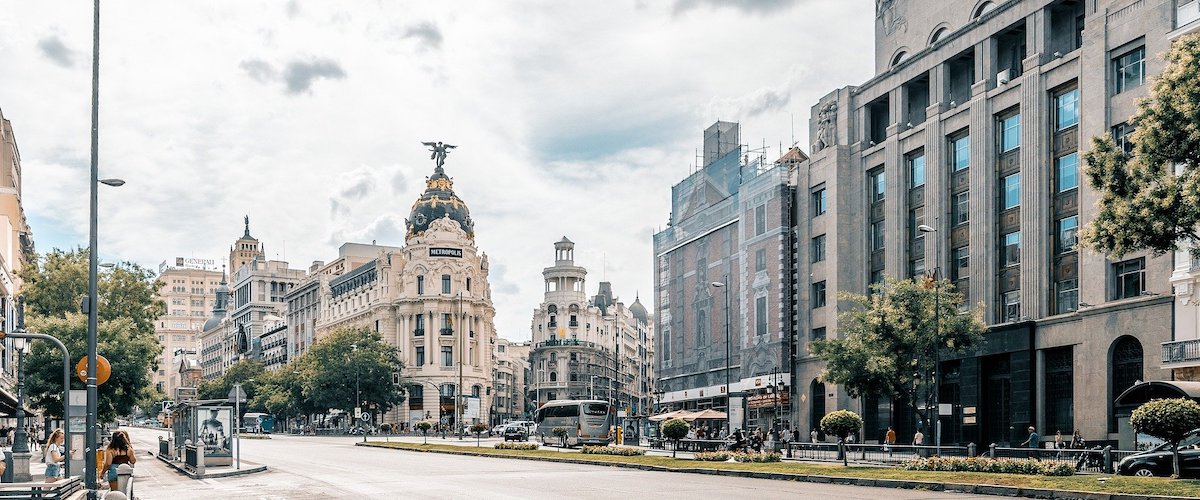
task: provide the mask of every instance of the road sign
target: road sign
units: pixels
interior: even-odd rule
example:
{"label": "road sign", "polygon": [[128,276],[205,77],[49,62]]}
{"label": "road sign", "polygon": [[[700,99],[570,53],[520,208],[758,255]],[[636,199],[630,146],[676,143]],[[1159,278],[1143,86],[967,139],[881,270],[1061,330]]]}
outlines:
{"label": "road sign", "polygon": [[235,385],[230,391],[228,395],[228,401],[232,403],[246,403],[247,399],[247,395],[246,394],[239,385]]}
{"label": "road sign", "polygon": [[358,417],[364,424],[368,424],[371,422],[371,418],[372,418],[370,413],[363,413]]}
{"label": "road sign", "polygon": [[360,407],[355,407],[354,410],[354,418],[358,419],[362,418],[362,408]]}
{"label": "road sign", "polygon": [[[96,385],[103,385],[109,378],[111,374],[111,364],[102,356],[97,354],[96,375]],[[77,364],[75,368],[79,379],[86,383],[87,381],[87,356],[84,356]]]}

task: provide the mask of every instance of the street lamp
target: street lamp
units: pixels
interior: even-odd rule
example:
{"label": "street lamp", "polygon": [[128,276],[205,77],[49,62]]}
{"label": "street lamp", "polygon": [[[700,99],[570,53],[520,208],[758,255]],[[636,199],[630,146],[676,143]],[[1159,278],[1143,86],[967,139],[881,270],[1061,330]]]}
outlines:
{"label": "street lamp", "polygon": [[[936,451],[940,456],[941,432],[941,424],[939,399],[940,395],[940,347],[941,343],[940,332],[940,278],[939,274],[941,261],[941,236],[935,234],[936,238],[935,245],[935,265],[933,273],[935,288],[935,341],[934,354],[935,360],[933,380],[933,395],[935,423],[935,443]],[[935,228],[923,224],[918,226],[918,230],[922,233],[938,233]]]}
{"label": "street lamp", "polygon": [[589,387],[589,399],[595,399],[594,394],[594,380],[599,377],[596,375],[592,375],[590,376]]}
{"label": "street lamp", "polygon": [[363,412],[361,406],[360,379],[358,357],[356,353],[357,349],[357,344],[351,344],[352,354],[354,359],[354,363],[356,378],[356,409],[359,413],[358,421],[362,428],[363,442],[366,443],[366,428],[363,424]]}
{"label": "street lamp", "polygon": [[728,281],[728,273],[724,276],[725,282],[713,282],[709,284],[714,288],[724,288],[725,298],[725,323],[726,345],[725,374],[726,419],[726,429],[727,435],[732,435],[731,420],[732,409],[730,379],[731,357],[730,314],[730,305]]}

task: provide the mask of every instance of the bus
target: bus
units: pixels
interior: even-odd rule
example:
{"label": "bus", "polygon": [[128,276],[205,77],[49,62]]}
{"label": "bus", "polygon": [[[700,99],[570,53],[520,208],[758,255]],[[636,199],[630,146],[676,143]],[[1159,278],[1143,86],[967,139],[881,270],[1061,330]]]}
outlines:
{"label": "bus", "polygon": [[535,413],[536,432],[542,444],[557,444],[561,442],[560,438],[554,435],[553,428],[562,427],[567,431],[566,442],[568,446],[587,445],[608,445],[614,438],[610,433],[615,421],[615,410],[608,402],[599,400],[555,400],[545,404]]}
{"label": "bus", "polygon": [[243,432],[260,433],[269,434],[274,430],[275,420],[275,416],[264,413],[246,412],[242,419]]}

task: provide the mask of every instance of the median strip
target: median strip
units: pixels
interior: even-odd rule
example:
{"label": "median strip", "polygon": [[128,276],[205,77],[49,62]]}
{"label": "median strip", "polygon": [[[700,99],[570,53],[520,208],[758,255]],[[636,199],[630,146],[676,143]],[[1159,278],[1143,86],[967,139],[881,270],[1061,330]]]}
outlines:
{"label": "median strip", "polygon": [[1200,481],[1116,476],[1080,476],[1058,477],[990,473],[910,471],[883,467],[847,467],[799,462],[756,463],[707,462],[656,456],[585,455],[542,449],[529,451],[503,450],[493,448],[395,442],[367,442],[356,445],[419,452],[429,452],[469,456],[492,457],[618,467],[665,472],[706,474],[779,480],[954,492],[1036,498],[1107,500],[1164,499],[1200,498]]}

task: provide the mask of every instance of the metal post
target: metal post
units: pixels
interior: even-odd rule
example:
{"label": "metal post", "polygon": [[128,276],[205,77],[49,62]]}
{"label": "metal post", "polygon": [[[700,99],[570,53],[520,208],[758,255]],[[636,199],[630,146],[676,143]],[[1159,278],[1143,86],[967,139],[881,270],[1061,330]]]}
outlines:
{"label": "metal post", "polygon": [[240,470],[240,453],[241,449],[240,436],[240,407],[241,383],[234,383],[235,392],[234,396],[235,404],[234,427],[235,442],[237,449],[237,453],[236,457],[237,463],[237,469]]}
{"label": "metal post", "polygon": [[[8,338],[35,339],[41,339],[53,342],[61,350],[63,361],[63,382],[64,386],[62,398],[63,406],[64,456],[70,457],[71,453],[70,430],[70,413],[68,401],[71,374],[70,355],[64,344],[56,338],[46,334],[28,333],[24,331],[23,313],[23,298],[19,306],[22,310],[18,314],[17,331],[8,334]],[[64,463],[64,477],[70,477],[70,460],[66,459]]]}
{"label": "metal post", "polygon": [[97,368],[97,274],[98,256],[97,252],[98,142],[98,125],[100,0],[94,0],[91,129],[90,189],[89,248],[89,265],[87,345],[86,396],[87,408],[85,438],[85,486],[89,500],[97,500],[97,472],[96,468],[97,438],[96,434],[98,397],[96,372]]}
{"label": "metal post", "polygon": [[728,282],[729,275],[725,274],[723,279],[726,280],[718,285],[724,289],[725,295],[725,327],[726,341],[725,386],[726,408],[726,429],[727,435],[732,435],[733,432],[731,424],[732,412],[732,402],[730,381],[731,357],[730,309],[729,286]]}
{"label": "metal post", "polygon": [[[462,340],[461,331],[464,329],[460,327],[458,338],[460,339],[459,346],[460,350],[459,365],[458,384],[455,401],[455,420],[454,425],[457,427],[456,432],[460,440],[463,440],[462,429],[464,408],[460,407],[460,399],[465,407],[463,387],[463,367],[467,350],[466,340]],[[460,290],[458,295],[459,315],[460,322],[462,320],[462,294]],[[453,322],[451,326],[453,329]]]}
{"label": "metal post", "polygon": [[364,420],[361,416],[366,413],[363,412],[361,399],[360,386],[360,367],[358,361],[358,357],[355,353],[355,355],[356,390],[356,407],[358,407],[360,414],[359,423],[362,428],[363,442],[366,443],[366,425],[364,425]]}

